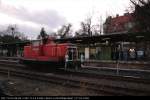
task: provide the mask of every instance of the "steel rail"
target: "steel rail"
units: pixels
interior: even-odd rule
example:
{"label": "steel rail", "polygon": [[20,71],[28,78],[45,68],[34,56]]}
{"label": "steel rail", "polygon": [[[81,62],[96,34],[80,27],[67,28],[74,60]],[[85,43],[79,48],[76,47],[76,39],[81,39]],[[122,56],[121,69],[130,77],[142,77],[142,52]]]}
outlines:
{"label": "steel rail", "polygon": [[[61,73],[61,75],[57,74],[48,74],[37,72],[30,71],[28,70],[16,69],[17,67],[15,68],[11,67],[11,68],[6,64],[7,67],[0,67],[0,73],[7,74],[15,76],[24,77],[26,78],[38,80],[47,82],[51,82],[57,84],[68,86],[75,87],[85,88],[91,90],[98,91],[109,94],[114,95],[149,95],[150,93],[150,91],[144,90],[139,90],[128,88],[127,88],[116,86],[107,85],[103,84],[99,84],[94,82],[86,81],[79,78],[82,78],[77,75],[76,77],[79,77],[77,78],[70,77],[70,75],[66,76],[67,75],[63,76]],[[120,81],[120,79],[116,80],[113,81]],[[84,77],[88,79],[88,77],[85,77],[84,75]],[[9,66],[11,66],[10,63]],[[13,66],[15,66],[14,64]]]}

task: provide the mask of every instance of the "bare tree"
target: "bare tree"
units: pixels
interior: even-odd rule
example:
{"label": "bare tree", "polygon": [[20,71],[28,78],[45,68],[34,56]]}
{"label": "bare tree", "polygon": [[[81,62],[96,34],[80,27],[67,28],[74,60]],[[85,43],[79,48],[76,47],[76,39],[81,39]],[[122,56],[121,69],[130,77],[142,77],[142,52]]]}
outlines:
{"label": "bare tree", "polygon": [[150,32],[150,0],[130,0],[134,7],[135,8],[134,13],[135,20],[137,23],[138,21],[137,26],[140,31],[143,31]]}
{"label": "bare tree", "polygon": [[4,43],[9,43],[16,42],[20,42],[28,39],[26,38],[28,37],[24,36],[26,35],[18,31],[18,29],[17,25],[9,25],[6,30],[1,31],[0,33],[2,33],[1,36],[1,40],[0,41]]}
{"label": "bare tree", "polygon": [[92,36],[92,30],[91,32],[92,24],[91,26],[92,22],[92,17],[89,17],[87,20],[87,27],[88,35],[91,36]]}
{"label": "bare tree", "polygon": [[40,32],[40,36],[43,38],[46,38],[47,34],[44,28],[42,28]]}
{"label": "bare tree", "polygon": [[40,38],[41,36],[43,44],[46,44],[48,40],[48,36],[44,28],[41,28],[40,35],[38,37]]}
{"label": "bare tree", "polygon": [[108,29],[111,22],[112,16],[108,16],[108,18],[107,16],[105,22],[103,26],[104,26],[104,32],[105,34],[109,33],[109,30]]}
{"label": "bare tree", "polygon": [[77,32],[76,30],[75,35],[76,37],[89,36],[89,37],[92,36],[96,35],[96,36],[101,34],[103,31],[102,27],[103,28],[102,18],[100,15],[100,18],[98,20],[98,24],[93,24],[92,21],[92,16],[91,16],[89,17],[85,20],[86,21],[81,22],[81,27]]}
{"label": "bare tree", "polygon": [[9,25],[7,28],[6,33],[4,34],[10,35],[14,37],[17,36],[18,32],[19,34],[18,30],[17,25]]}
{"label": "bare tree", "polygon": [[103,32],[103,21],[102,16],[100,16],[99,23],[99,32],[101,36]]}
{"label": "bare tree", "polygon": [[72,25],[70,24],[66,24],[68,25],[64,25],[60,28],[62,29],[59,29],[57,33],[59,34],[57,35],[61,37],[59,38],[65,38],[71,34],[70,31],[71,33],[71,29]]}
{"label": "bare tree", "polygon": [[76,36],[79,36],[77,37],[82,36],[92,36],[92,30],[91,32],[92,26],[92,17],[87,18],[84,22],[81,22],[81,29],[80,29],[76,32]]}
{"label": "bare tree", "polygon": [[81,21],[81,25],[82,35],[83,33],[87,34],[87,28],[86,23],[82,22]]}

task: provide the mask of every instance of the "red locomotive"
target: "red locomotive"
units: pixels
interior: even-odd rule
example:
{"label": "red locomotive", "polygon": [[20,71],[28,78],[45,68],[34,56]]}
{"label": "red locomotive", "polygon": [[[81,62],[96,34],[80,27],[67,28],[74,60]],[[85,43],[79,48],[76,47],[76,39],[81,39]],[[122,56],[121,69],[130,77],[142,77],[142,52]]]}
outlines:
{"label": "red locomotive", "polygon": [[[24,64],[28,64],[36,66],[39,65],[43,65],[47,66],[47,65],[52,68],[64,67],[66,64],[66,60],[67,62],[67,67],[72,66],[70,67],[75,67],[80,66],[80,61],[78,61],[78,57],[77,46],[73,44],[69,43],[54,43],[53,39],[52,38],[46,39],[46,42],[45,39],[40,40],[38,41],[34,41],[29,45],[24,47],[24,55],[22,60]],[[69,58],[66,58],[66,54],[67,56]]]}

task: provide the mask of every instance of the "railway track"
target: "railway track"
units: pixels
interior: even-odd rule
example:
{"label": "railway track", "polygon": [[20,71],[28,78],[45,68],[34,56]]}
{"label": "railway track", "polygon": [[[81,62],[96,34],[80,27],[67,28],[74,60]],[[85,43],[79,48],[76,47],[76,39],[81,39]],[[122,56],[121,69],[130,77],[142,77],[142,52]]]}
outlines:
{"label": "railway track", "polygon": [[0,60],[9,60],[13,61],[17,61],[22,57],[8,57],[2,56],[1,58],[0,56]]}
{"label": "railway track", "polygon": [[85,88],[85,89],[94,91],[99,92],[110,95],[117,95],[121,96],[128,95],[139,96],[150,95],[150,81],[148,80],[133,78],[117,76],[95,76],[94,78],[94,74],[87,74],[79,72],[68,72],[68,70],[65,74],[65,72],[58,73],[60,72],[48,73],[46,73],[34,71],[31,71],[27,69],[23,65],[19,65],[17,62],[13,62],[3,61],[3,63],[2,64],[0,60],[0,73],[9,75],[10,76],[16,76],[21,77],[38,80],[41,81],[50,82],[56,84],[67,86],[75,87],[80,88]]}

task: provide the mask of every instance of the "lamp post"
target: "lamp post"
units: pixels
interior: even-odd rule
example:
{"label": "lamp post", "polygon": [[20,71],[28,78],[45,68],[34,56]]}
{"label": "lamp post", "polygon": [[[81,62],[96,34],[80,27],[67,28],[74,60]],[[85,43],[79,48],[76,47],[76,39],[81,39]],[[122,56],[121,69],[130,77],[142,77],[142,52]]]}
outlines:
{"label": "lamp post", "polygon": [[15,28],[13,27],[11,27],[12,35],[14,38],[14,32]]}
{"label": "lamp post", "polygon": [[116,68],[117,66],[117,75],[119,75],[119,61],[121,57],[121,44],[119,44],[118,47],[118,53],[117,64]]}

